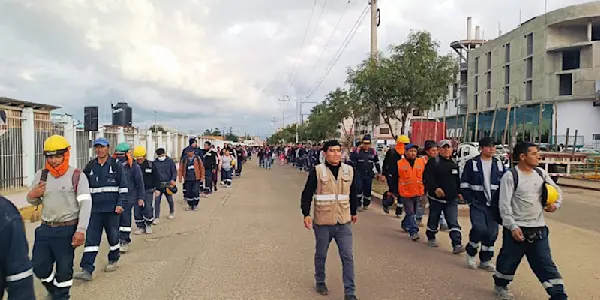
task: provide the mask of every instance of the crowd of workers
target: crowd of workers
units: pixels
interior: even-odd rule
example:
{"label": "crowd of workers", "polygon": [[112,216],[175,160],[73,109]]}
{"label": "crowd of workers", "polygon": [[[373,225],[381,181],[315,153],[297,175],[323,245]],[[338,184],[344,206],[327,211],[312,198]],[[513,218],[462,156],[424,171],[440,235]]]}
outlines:
{"label": "crowd of workers", "polygon": [[[9,300],[34,300],[33,275],[40,279],[48,292],[46,300],[61,300],[70,299],[70,290],[74,279],[91,281],[103,233],[106,234],[109,247],[107,262],[103,269],[106,273],[117,271],[120,255],[129,251],[132,229],[132,214],[136,228],[133,234],[152,234],[152,227],[160,223],[160,203],[163,196],[167,199],[170,209],[168,219],[175,219],[175,206],[173,195],[177,193],[177,181],[183,185],[183,197],[189,211],[198,211],[201,197],[208,197],[213,191],[217,191],[219,174],[222,186],[231,187],[233,176],[240,177],[248,153],[245,147],[228,145],[220,150],[207,141],[201,149],[194,138],[189,140],[189,146],[184,149],[179,163],[167,156],[164,148],[156,149],[156,159],[148,161],[145,146],[136,146],[132,149],[128,143],[120,143],[114,147],[114,154],[109,153],[110,144],[107,139],[100,137],[93,142],[96,157],[81,170],[69,165],[70,145],[65,136],[53,135],[45,141],[43,150],[46,160],[44,168],[37,171],[32,186],[26,197],[30,205],[41,206],[41,225],[36,229],[31,261],[21,216],[12,203],[5,198],[0,197],[0,255],[0,299],[7,289]],[[84,246],[80,266],[82,271],[73,273],[75,249],[80,246]]]}
{"label": "crowd of workers", "polygon": [[[222,150],[206,142],[202,150],[193,138],[177,163],[167,156],[164,149],[156,149],[156,160],[150,161],[144,147],[138,145],[132,149],[125,143],[116,144],[114,154],[109,154],[109,142],[102,137],[94,141],[96,157],[81,171],[69,165],[70,145],[63,136],[52,136],[44,142],[45,167],[37,172],[27,199],[32,205],[41,206],[42,223],[36,230],[31,262],[20,214],[6,198],[0,198],[0,299],[6,288],[9,293],[9,300],[34,299],[33,274],[43,283],[48,292],[47,300],[70,299],[69,291],[74,279],[91,281],[103,231],[108,241],[109,251],[105,272],[117,271],[120,254],[128,252],[132,227],[132,211],[137,234],[152,234],[152,227],[160,223],[160,201],[164,195],[169,203],[169,219],[176,218],[173,194],[177,193],[176,181],[182,183],[184,200],[189,211],[198,211],[201,198],[206,197],[218,189],[220,176],[221,186],[230,187],[234,178],[241,175],[244,163],[256,150],[261,168],[271,169],[277,157],[282,165],[289,163],[299,170],[309,172],[301,198],[301,206],[305,227],[314,230],[316,245],[314,261],[316,289],[319,294],[328,295],[325,272],[327,250],[332,239],[336,240],[342,262],[345,300],[356,300],[355,289],[351,223],[358,222],[358,212],[370,208],[373,180],[387,181],[389,189],[381,199],[385,213],[396,204],[396,216],[404,215],[400,225],[414,242],[418,241],[424,208],[428,203],[429,211],[426,235],[430,247],[438,247],[436,240],[442,214],[444,215],[455,255],[466,251],[466,267],[494,272],[494,289],[500,300],[515,298],[507,287],[512,280],[523,256],[527,256],[532,269],[552,299],[567,299],[561,276],[551,258],[544,212],[554,212],[561,206],[561,191],[544,170],[537,167],[540,159],[537,146],[526,142],[518,144],[513,151],[513,159],[519,164],[508,170],[494,156],[495,145],[491,138],[480,140],[481,154],[467,162],[461,176],[458,165],[452,159],[453,147],[451,141],[427,141],[419,158],[419,146],[411,143],[407,136],[398,137],[396,146],[387,152],[382,166],[367,134],[358,146],[345,153],[339,141],[328,141],[323,144],[273,147],[268,146],[253,150],[228,145]],[[463,246],[461,227],[458,221],[458,202],[466,202],[470,208],[471,228],[468,245]],[[80,272],[73,273],[74,249],[84,245]],[[494,266],[492,259],[500,224],[503,228],[502,248]],[[310,209],[314,202],[313,217]]]}
{"label": "crowd of workers", "polygon": [[[301,207],[305,227],[314,231],[316,243],[314,260],[316,292],[325,296],[329,293],[325,280],[325,263],[329,244],[335,239],[342,262],[342,266],[345,300],[356,300],[355,289],[351,223],[357,223],[359,208],[368,209],[371,198],[371,184],[374,179],[387,180],[389,190],[382,197],[382,205],[385,212],[396,203],[396,215],[405,214],[400,226],[414,242],[420,240],[419,229],[424,208],[428,203],[429,213],[425,235],[430,247],[438,247],[436,236],[439,228],[441,216],[445,215],[454,255],[467,251],[466,264],[468,268],[485,270],[493,273],[495,295],[502,300],[515,299],[508,288],[523,257],[527,257],[531,267],[552,300],[567,299],[562,278],[552,259],[543,212],[555,212],[561,206],[562,192],[545,171],[538,167],[540,158],[537,145],[527,142],[518,143],[512,152],[516,166],[507,170],[502,162],[494,156],[495,148],[494,140],[486,137],[479,141],[481,154],[467,161],[462,173],[453,158],[453,146],[451,140],[426,141],[419,158],[419,145],[412,144],[407,136],[400,136],[394,148],[387,151],[381,171],[376,151],[371,147],[371,137],[367,135],[362,139],[361,145],[346,155],[342,155],[342,145],[337,141],[327,141],[322,148],[325,158],[323,162],[308,170],[309,174],[301,198]],[[458,206],[461,201],[469,205],[471,229],[466,247],[463,245],[461,227],[458,221]],[[492,262],[499,226],[503,227],[502,247],[496,261],[496,267]],[[304,147],[300,146],[296,155],[291,155],[296,164],[311,161],[310,156],[298,155]],[[311,206],[314,202],[314,209],[311,217]]]}

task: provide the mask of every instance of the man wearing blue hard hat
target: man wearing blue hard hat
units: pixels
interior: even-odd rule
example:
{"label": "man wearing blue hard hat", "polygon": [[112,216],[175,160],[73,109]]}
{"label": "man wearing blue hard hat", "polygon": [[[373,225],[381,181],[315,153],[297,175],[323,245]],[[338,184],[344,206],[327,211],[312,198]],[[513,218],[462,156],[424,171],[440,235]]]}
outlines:
{"label": "man wearing blue hard hat", "polygon": [[109,155],[109,141],[103,137],[99,137],[93,143],[97,157],[88,163],[83,172],[88,178],[92,202],[92,210],[87,231],[85,245],[80,265],[82,272],[76,272],[73,277],[80,280],[91,281],[95,266],[95,260],[98,253],[103,231],[105,232],[109,243],[108,264],[104,267],[104,272],[113,272],[118,268],[117,263],[120,257],[119,248],[119,221],[128,192],[126,179],[122,165]]}

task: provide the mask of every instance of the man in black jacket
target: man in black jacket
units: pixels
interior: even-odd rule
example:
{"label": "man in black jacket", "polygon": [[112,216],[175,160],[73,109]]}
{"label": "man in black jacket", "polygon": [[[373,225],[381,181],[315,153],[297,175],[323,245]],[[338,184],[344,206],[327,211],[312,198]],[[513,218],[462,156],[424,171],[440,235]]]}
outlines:
{"label": "man in black jacket", "polygon": [[203,195],[207,197],[212,194],[213,188],[213,176],[215,176],[214,172],[218,166],[218,160],[216,152],[210,150],[212,145],[210,142],[206,141],[204,144],[203,158],[202,156],[203,163],[205,170],[205,189]]}
{"label": "man in black jacket", "polygon": [[440,151],[440,156],[430,158],[426,166],[423,177],[426,184],[426,188],[429,198],[429,214],[426,233],[429,246],[434,247],[438,246],[436,239],[438,225],[441,213],[443,212],[450,230],[449,234],[452,242],[453,249],[453,253],[460,254],[466,250],[462,245],[461,228],[458,222],[458,199],[462,199],[460,192],[460,184],[459,167],[451,158],[453,149],[452,144],[449,140],[443,140],[439,143]]}

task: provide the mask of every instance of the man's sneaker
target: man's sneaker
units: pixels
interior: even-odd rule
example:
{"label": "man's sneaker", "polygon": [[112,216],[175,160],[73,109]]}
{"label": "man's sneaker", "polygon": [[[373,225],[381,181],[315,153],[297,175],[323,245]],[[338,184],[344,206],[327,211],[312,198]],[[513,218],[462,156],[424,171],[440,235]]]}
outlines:
{"label": "man's sneaker", "polygon": [[121,253],[125,253],[129,251],[128,250],[129,243],[124,243],[124,242],[120,244],[120,246],[119,250]]}
{"label": "man's sneaker", "polygon": [[80,272],[76,272],[73,274],[73,278],[80,280],[89,281],[93,280],[92,279],[92,275],[91,273],[84,270]]}
{"label": "man's sneaker", "polygon": [[196,207],[193,207],[193,211],[198,211],[199,210],[198,206],[194,206]]}
{"label": "man's sneaker", "polygon": [[514,296],[507,287],[494,286],[495,293],[496,295],[499,300],[513,300],[514,298]]}
{"label": "man's sneaker", "polygon": [[365,210],[368,210],[369,209],[368,206],[363,206],[364,211]]}
{"label": "man's sneaker", "polygon": [[145,231],[146,234],[152,234],[153,230],[152,229],[152,225],[147,225]]}
{"label": "man's sneaker", "polygon": [[465,247],[461,245],[457,245],[453,247],[453,254],[460,254],[464,252],[465,252]]}
{"label": "man's sneaker", "polygon": [[169,219],[174,219],[175,218],[175,214],[173,213],[169,215],[168,218]]}
{"label": "man's sneaker", "polygon": [[490,262],[492,261],[485,261],[487,262],[482,262],[479,264],[479,268],[488,272],[494,272],[496,271],[496,267]]}
{"label": "man's sneaker", "polygon": [[317,283],[315,288],[316,288],[317,293],[321,295],[328,295],[329,293],[329,291],[325,283]]}
{"label": "man's sneaker", "polygon": [[448,231],[449,229],[448,225],[444,223],[442,224],[440,224],[440,231]]}
{"label": "man's sneaker", "polygon": [[428,246],[435,248],[438,247],[438,244],[436,240],[435,239],[432,239],[428,240]]}
{"label": "man's sneaker", "polygon": [[471,269],[477,269],[477,260],[476,256],[466,255],[467,265],[468,268]]}
{"label": "man's sneaker", "polygon": [[145,233],[147,231],[143,228],[139,228],[133,232],[136,235],[140,235]]}
{"label": "man's sneaker", "polygon": [[105,266],[104,271],[105,272],[113,272],[117,270],[118,268],[117,262],[110,262]]}
{"label": "man's sneaker", "polygon": [[159,218],[155,218],[153,222],[151,223],[154,225],[158,225],[160,223],[160,219]]}
{"label": "man's sneaker", "polygon": [[410,237],[412,241],[417,242],[420,238],[421,237],[417,234],[419,233],[413,233],[415,234],[411,234]]}
{"label": "man's sneaker", "polygon": [[345,295],[344,298],[344,300],[358,300],[358,298],[354,295]]}
{"label": "man's sneaker", "polygon": [[391,213],[390,212],[389,207],[385,206],[383,206],[383,211],[387,214]]}

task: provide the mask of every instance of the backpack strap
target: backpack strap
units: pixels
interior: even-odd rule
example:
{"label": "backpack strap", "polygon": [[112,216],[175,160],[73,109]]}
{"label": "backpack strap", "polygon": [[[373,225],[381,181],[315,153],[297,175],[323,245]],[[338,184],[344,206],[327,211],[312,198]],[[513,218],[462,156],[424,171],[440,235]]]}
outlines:
{"label": "backpack strap", "polygon": [[41,182],[47,182],[48,174],[49,174],[49,170],[45,168],[41,170],[41,174],[40,179]]}
{"label": "backpack strap", "polygon": [[516,191],[518,184],[519,180],[518,175],[518,171],[517,173],[516,167],[514,167],[510,169],[511,174],[512,173],[514,185],[514,191]]}

